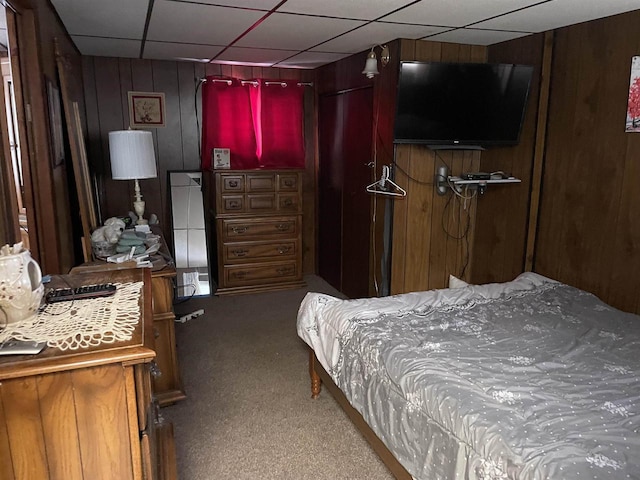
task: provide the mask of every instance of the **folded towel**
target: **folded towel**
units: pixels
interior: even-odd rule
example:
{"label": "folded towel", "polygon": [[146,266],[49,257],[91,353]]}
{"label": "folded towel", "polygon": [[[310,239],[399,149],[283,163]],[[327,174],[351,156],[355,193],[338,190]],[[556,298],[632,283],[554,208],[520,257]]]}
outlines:
{"label": "folded towel", "polygon": [[[127,253],[131,250],[132,246],[120,245],[120,244],[116,246],[116,252],[119,253]],[[134,251],[134,255],[138,255],[144,253],[146,249],[145,249],[144,245],[138,245],[132,247],[136,249]]]}
{"label": "folded towel", "polygon": [[132,246],[143,245],[144,243],[143,239],[138,238],[132,239],[134,238],[123,238],[121,237],[118,242],[118,245],[125,246]]}

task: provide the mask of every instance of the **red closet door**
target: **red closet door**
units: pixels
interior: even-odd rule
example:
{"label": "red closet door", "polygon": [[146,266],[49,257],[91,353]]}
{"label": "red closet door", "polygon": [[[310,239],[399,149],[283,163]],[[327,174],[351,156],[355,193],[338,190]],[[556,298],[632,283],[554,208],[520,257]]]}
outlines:
{"label": "red closet door", "polygon": [[373,92],[373,87],[344,93],[343,132],[343,159],[344,171],[342,205],[343,209],[342,224],[342,292],[351,298],[365,297],[369,295],[369,260],[371,237],[371,195],[366,192],[366,186],[372,183],[371,174],[372,170],[368,165],[372,160]]}
{"label": "red closet door", "polygon": [[319,107],[319,199],[318,210],[319,215],[318,236],[318,270],[321,277],[337,289],[341,290],[341,260],[342,252],[341,245],[343,165],[342,160],[342,137],[337,133],[342,124],[342,100],[340,96],[320,96]]}
{"label": "red closet door", "polygon": [[366,187],[371,181],[371,171],[367,164],[371,161],[373,88],[367,88],[331,95],[321,96],[319,104],[319,240],[318,245],[319,275],[333,286],[351,298],[369,296],[369,262],[371,197],[366,193]]}

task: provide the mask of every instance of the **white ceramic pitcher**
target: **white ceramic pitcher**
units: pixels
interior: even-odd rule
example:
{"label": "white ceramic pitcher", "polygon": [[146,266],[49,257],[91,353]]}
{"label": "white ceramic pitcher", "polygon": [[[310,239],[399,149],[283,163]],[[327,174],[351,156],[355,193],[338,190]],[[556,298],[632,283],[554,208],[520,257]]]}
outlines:
{"label": "white ceramic pitcher", "polygon": [[29,251],[22,248],[22,242],[11,247],[7,244],[0,249],[0,328],[6,324],[12,324],[31,317],[35,315],[41,303],[44,291],[41,269],[31,256]]}

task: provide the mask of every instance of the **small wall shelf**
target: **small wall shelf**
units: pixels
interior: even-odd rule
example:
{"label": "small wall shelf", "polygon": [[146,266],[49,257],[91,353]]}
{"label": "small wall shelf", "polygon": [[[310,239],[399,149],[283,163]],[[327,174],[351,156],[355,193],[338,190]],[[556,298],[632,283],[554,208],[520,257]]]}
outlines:
{"label": "small wall shelf", "polygon": [[469,189],[477,190],[480,195],[484,194],[488,185],[495,184],[510,184],[521,183],[520,179],[514,177],[483,179],[468,179],[456,176],[451,176],[446,174],[446,167],[442,166],[436,175],[435,181],[437,192],[440,196],[446,194],[448,189],[455,189],[458,193],[461,192],[463,187]]}
{"label": "small wall shelf", "polygon": [[463,179],[459,177],[453,176],[449,176],[448,181],[452,184],[457,186],[468,185],[477,185],[502,184],[517,183],[521,183],[520,179],[513,177],[497,179],[490,179],[480,180],[476,179],[472,180]]}

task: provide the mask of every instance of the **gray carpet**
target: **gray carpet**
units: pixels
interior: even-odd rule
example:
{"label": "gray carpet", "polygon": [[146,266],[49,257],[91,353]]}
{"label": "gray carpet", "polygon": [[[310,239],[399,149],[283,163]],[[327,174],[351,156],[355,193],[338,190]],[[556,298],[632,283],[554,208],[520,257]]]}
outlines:
{"label": "gray carpet", "polygon": [[346,479],[387,480],[393,478],[329,393],[324,389],[318,399],[311,400],[308,370],[308,352],[304,343],[298,338],[295,327],[298,305],[308,290],[340,295],[318,276],[305,277],[308,285],[305,289],[237,296],[195,298],[175,307],[178,316],[204,307],[205,315],[176,326],[179,362],[188,399],[162,410],[163,416],[174,423],[179,475],[180,480],[265,479],[310,479],[325,480]]}

